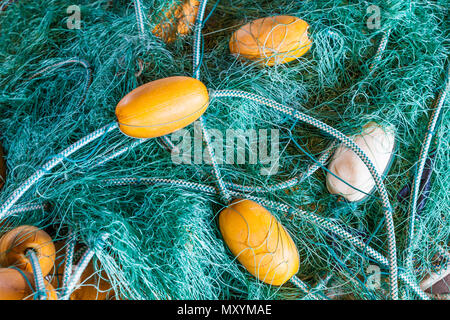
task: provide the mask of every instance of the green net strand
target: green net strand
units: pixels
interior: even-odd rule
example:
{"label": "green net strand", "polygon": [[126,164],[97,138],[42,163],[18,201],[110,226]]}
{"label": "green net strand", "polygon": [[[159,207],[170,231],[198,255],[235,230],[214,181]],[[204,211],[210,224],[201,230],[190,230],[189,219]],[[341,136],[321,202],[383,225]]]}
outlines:
{"label": "green net strand", "polygon": [[0,11],[5,11],[9,5],[15,2],[16,1],[18,0],[7,0],[3,1],[0,5]]}
{"label": "green net strand", "polygon": [[135,147],[149,140],[150,139],[136,139],[128,146],[124,147],[105,156],[100,160],[92,165],[92,169],[98,166],[100,166],[114,159],[131,150]]}
{"label": "green net strand", "polygon": [[144,16],[141,1],[139,0],[133,0],[134,4],[135,12],[137,23],[138,28],[139,32],[139,36],[141,40],[145,38]]}

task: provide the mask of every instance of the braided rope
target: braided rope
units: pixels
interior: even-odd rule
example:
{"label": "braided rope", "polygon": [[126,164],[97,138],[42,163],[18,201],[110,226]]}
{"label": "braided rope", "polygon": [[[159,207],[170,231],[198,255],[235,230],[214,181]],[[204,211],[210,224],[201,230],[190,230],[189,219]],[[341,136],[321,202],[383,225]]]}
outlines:
{"label": "braided rope", "polygon": [[122,178],[115,178],[102,180],[101,183],[107,186],[122,186],[126,185],[147,184],[153,185],[154,184],[172,185],[184,187],[190,189],[197,190],[208,193],[213,194],[217,193],[217,189],[215,187],[193,182],[183,180],[179,180],[160,178],[143,178],[127,177]]}
{"label": "braided rope", "polygon": [[377,65],[381,60],[382,55],[387,46],[388,40],[391,33],[391,29],[388,29],[388,30],[384,32],[378,48],[376,53],[373,59],[373,61],[369,68],[370,71],[372,72],[375,65]]}
{"label": "braided rope", "polygon": [[[247,199],[252,200],[268,208],[272,208],[285,213],[293,213],[298,214],[301,218],[310,223],[333,233],[362,251],[368,253],[370,257],[376,261],[385,268],[389,268],[390,265],[388,260],[374,249],[365,243],[358,237],[351,234],[340,226],[326,219],[314,214],[295,208],[283,203],[264,199],[254,196],[234,191],[230,191],[231,195],[237,197],[243,197]],[[120,178],[108,179],[100,181],[101,184],[107,186],[119,186],[139,184],[147,184],[154,185],[158,184],[181,187],[212,194],[217,194],[219,191],[215,187],[198,183],[181,180],[158,178],[144,178],[124,177]],[[403,270],[400,269],[399,278],[407,284],[422,299],[429,300],[428,296],[424,293],[418,285],[407,276]]]}
{"label": "braided rope", "polygon": [[58,68],[68,64],[79,64],[83,66],[85,68],[86,72],[86,80],[85,85],[83,89],[83,97],[81,100],[80,105],[83,103],[86,97],[87,92],[92,82],[92,68],[88,62],[86,60],[77,58],[62,61],[51,65],[35,73],[29,78],[26,80],[30,81],[40,75],[43,74],[50,72]]}
{"label": "braided rope", "polygon": [[14,204],[20,199],[23,194],[43,176],[49,171],[64,160],[66,158],[78,150],[96,139],[109,132],[117,128],[117,123],[113,123],[105,126],[84,137],[64,150],[60,153],[53,157],[38,170],[30,177],[17,188],[5,202],[1,205],[0,210],[0,222],[12,214],[9,211]]}
{"label": "braided rope", "polygon": [[[31,80],[42,74],[47,73],[47,72],[58,68],[64,65],[69,64],[75,63],[76,64],[81,64],[86,69],[88,74],[90,75],[91,73],[91,67],[89,63],[85,60],[83,59],[82,59],[75,58],[63,61],[51,65],[35,73],[29,78],[26,80]],[[90,79],[91,77],[92,76],[87,77]]]}
{"label": "braided rope", "polygon": [[372,162],[361,148],[352,140],[339,131],[326,124],[321,121],[314,118],[292,108],[285,106],[267,98],[259,96],[254,94],[236,90],[216,90],[211,95],[216,98],[225,97],[236,97],[251,100],[263,104],[287,115],[314,126],[331,135],[345,144],[350,149],[357,154],[367,167],[372,175],[379,192],[381,196],[388,235],[388,244],[390,268],[390,275],[391,297],[394,301],[398,299],[397,267],[397,257],[395,235],[395,230],[393,220],[393,210],[390,204],[388,196],[380,174]]}
{"label": "braided rope", "polygon": [[84,245],[84,246],[74,253],[73,260],[74,263],[78,263],[80,260],[80,259],[84,253],[85,253],[88,248],[88,247]]}
{"label": "braided rope", "polygon": [[194,34],[193,55],[193,74],[194,78],[199,79],[200,77],[200,65],[201,61],[200,57],[201,47],[201,33],[203,26],[203,19],[206,7],[207,0],[200,0],[198,12],[196,18],[194,30]]}
{"label": "braided rope", "polygon": [[5,0],[4,2],[0,4],[0,11],[6,11],[7,7],[11,4],[12,4],[18,0]]}
{"label": "braided rope", "polygon": [[[195,79],[200,79],[200,65],[201,61],[200,57],[201,37],[201,33],[203,26],[203,19],[206,7],[207,0],[201,0],[199,6],[198,12],[196,18],[195,24],[193,52],[193,75]],[[205,120],[202,115],[199,120],[200,125],[204,138],[207,149],[211,162],[216,180],[219,187],[220,193],[225,203],[229,203],[231,201],[231,197],[226,187],[221,174],[213,149],[212,150],[209,134],[207,130]]]}
{"label": "braided rope", "polygon": [[92,168],[103,165],[105,163],[120,156],[121,155],[126,152],[150,139],[136,139],[129,145],[109,154],[92,166]]}
{"label": "braided rope", "polygon": [[36,290],[35,293],[35,299],[38,300],[46,300],[47,298],[46,290],[45,286],[44,279],[37,255],[35,251],[31,249],[27,250],[26,255],[29,260],[33,270],[35,285]]}
{"label": "braided rope", "polygon": [[13,206],[9,211],[9,212],[11,215],[15,214],[20,213],[37,210],[46,210],[48,206],[44,203],[40,204],[36,204],[20,205]]}
{"label": "braided rope", "polygon": [[204,137],[208,152],[212,165],[214,174],[216,178],[218,186],[219,186],[220,193],[226,203],[228,203],[231,201],[231,197],[226,187],[220,172],[219,166],[218,166],[213,149],[211,148],[210,141],[209,133],[207,131],[205,121],[203,117],[201,117],[200,120],[200,126],[201,126]]}
{"label": "braided rope", "polygon": [[106,241],[109,236],[107,233],[103,233],[95,242],[93,248],[88,248],[83,255],[80,260],[76,267],[75,271],[68,281],[65,292],[61,299],[64,300],[68,300],[70,296],[75,289],[75,287],[78,283],[80,279],[82,274],[91,260],[97,250],[102,250],[105,245]]}
{"label": "braided rope", "polygon": [[321,167],[324,166],[325,162],[328,160],[336,145],[336,141],[334,141],[322,154],[317,161],[309,166],[305,172],[295,177],[288,180],[265,187],[253,186],[244,186],[239,184],[231,183],[225,183],[225,186],[231,189],[236,191],[247,192],[254,192],[259,193],[272,192],[281,190],[289,188],[301,183],[315,172]]}
{"label": "braided rope", "polygon": [[65,257],[65,263],[63,275],[62,280],[62,286],[61,284],[62,289],[61,296],[66,296],[68,287],[68,282],[72,274],[75,246],[76,242],[74,233],[70,229],[69,233],[66,250]]}

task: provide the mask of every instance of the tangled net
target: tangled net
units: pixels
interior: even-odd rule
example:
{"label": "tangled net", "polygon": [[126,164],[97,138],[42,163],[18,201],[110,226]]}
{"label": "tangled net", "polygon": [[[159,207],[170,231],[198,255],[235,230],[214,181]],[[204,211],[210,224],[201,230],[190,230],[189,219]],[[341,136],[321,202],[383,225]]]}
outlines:
{"label": "tangled net", "polygon": [[[97,274],[106,274],[114,297],[124,299],[308,299],[317,295],[338,299],[430,298],[417,285],[432,272],[447,267],[449,234],[448,161],[448,114],[445,102],[449,75],[444,73],[448,50],[445,1],[430,2],[374,1],[382,10],[382,28],[370,31],[364,23],[368,17],[366,0],[343,6],[340,1],[200,1],[194,34],[180,34],[167,44],[153,32],[162,19],[167,30],[167,1],[87,1],[81,5],[81,29],[66,29],[68,1],[45,0],[38,2],[7,1],[2,4],[0,38],[1,88],[0,95],[0,125],[7,168],[6,182],[0,193],[0,219],[8,218],[1,232],[26,223],[48,230],[54,241],[79,242],[89,247],[68,279],[62,298],[76,285],[83,264],[94,258]],[[265,164],[216,164],[206,145],[200,158],[209,158],[209,163],[194,158],[190,164],[174,164],[167,152],[175,147],[169,138],[136,140],[119,133],[114,122],[114,107],[121,98],[138,85],[168,76],[193,74],[210,88],[211,104],[198,125],[208,143],[208,129],[279,129],[280,156],[278,173],[261,176]],[[300,269],[296,279],[280,287],[270,286],[255,279],[229,254],[216,225],[217,212],[233,197],[245,197],[265,205],[291,234],[300,255]],[[338,203],[325,187],[326,160],[338,141],[333,134],[354,135],[369,120],[396,127],[397,145],[395,160],[386,178],[378,184],[386,188],[361,204]],[[228,53],[229,34],[250,20],[281,14],[296,16],[310,22],[313,44],[309,53],[288,64],[266,68],[237,59]],[[435,152],[432,181],[426,205],[419,211],[415,206],[421,174],[430,144]],[[412,181],[412,205],[396,197],[400,189]],[[376,287],[370,286],[372,265],[381,267],[381,284]],[[195,126],[186,128],[194,135]],[[321,130],[310,127],[314,122]],[[248,151],[251,140],[243,148]]]}

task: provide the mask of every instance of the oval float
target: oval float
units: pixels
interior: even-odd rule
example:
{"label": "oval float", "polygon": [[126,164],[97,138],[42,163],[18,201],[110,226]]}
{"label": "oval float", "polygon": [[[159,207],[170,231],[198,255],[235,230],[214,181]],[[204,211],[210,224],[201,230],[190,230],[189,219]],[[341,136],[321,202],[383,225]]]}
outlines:
{"label": "oval float", "polygon": [[299,266],[299,255],[296,247],[291,237],[285,229],[269,211],[254,201],[238,199],[233,201],[229,206],[221,211],[219,217],[219,227],[225,242],[231,251],[245,268],[258,279],[272,285],[282,285],[298,272]]}
{"label": "oval float", "polygon": [[282,16],[267,17],[255,20],[243,26],[233,33],[229,43],[229,47],[231,54],[239,56],[249,60],[257,60],[266,65],[271,66],[289,62],[304,55],[311,48],[311,41],[308,37],[307,31],[309,27],[308,23],[303,20],[293,16],[280,15]]}
{"label": "oval float", "polygon": [[[35,287],[34,274],[25,271],[21,272],[15,269],[9,268],[0,269],[0,300],[32,300],[35,298],[33,294],[36,290]],[[47,300],[57,300],[57,296],[56,291],[53,286],[44,279],[45,289],[46,287]]]}
{"label": "oval float", "polygon": [[132,91],[123,98],[118,104],[116,108],[116,114],[119,124],[120,130],[126,135],[137,138],[149,138],[163,136],[178,130],[190,124],[196,120],[204,113],[208,106],[209,98],[207,89],[203,83],[191,77],[177,76],[161,79],[142,85]]}
{"label": "oval float", "polygon": [[36,253],[44,278],[52,268],[55,260],[55,247],[50,236],[44,231],[33,226],[25,225],[13,229],[3,235],[0,239],[0,266],[4,267],[13,266],[28,272],[33,272],[31,264],[29,260],[26,256],[26,250],[33,249]]}
{"label": "oval float", "polygon": [[165,43],[170,43],[176,40],[177,35],[187,35],[193,28],[198,11],[199,5],[199,0],[183,0],[185,1],[177,6],[173,5],[170,9],[165,12],[164,17],[161,18],[162,21],[156,25],[152,32],[156,36],[162,39]]}
{"label": "oval float", "polygon": [[[357,191],[328,172],[326,178],[326,185],[330,193],[339,195],[351,202],[359,201],[366,197],[375,187],[375,182],[367,167],[359,157],[351,150],[342,144],[335,151],[328,168],[331,172],[351,185],[364,192]],[[353,137],[353,141],[365,152],[380,174],[385,173],[393,156],[394,151],[395,137],[393,127],[385,128],[374,122],[370,122],[363,126],[362,133]]]}

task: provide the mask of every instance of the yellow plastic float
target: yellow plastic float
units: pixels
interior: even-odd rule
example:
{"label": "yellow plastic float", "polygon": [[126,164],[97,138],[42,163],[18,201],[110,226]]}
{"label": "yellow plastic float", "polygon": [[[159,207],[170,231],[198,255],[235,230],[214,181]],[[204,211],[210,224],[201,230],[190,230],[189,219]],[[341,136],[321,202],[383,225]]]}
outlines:
{"label": "yellow plastic float", "polygon": [[292,239],[286,230],[269,211],[254,201],[249,200],[237,199],[232,202],[229,206],[221,211],[219,215],[219,228],[225,242],[240,263],[253,275],[259,280],[272,285],[280,286],[290,279],[298,272],[299,266],[299,255],[296,247]]}
{"label": "yellow plastic float", "polygon": [[304,55],[310,48],[312,43],[308,36],[308,32],[309,24],[303,20],[293,16],[281,15],[279,16],[268,17],[255,20],[243,26],[234,32],[229,42],[229,47],[231,54],[248,60],[259,61],[265,65],[270,66],[287,63]]}
{"label": "yellow plastic float", "polygon": [[51,238],[46,232],[33,226],[25,225],[13,229],[3,235],[0,239],[0,267],[6,267],[13,266],[25,271],[32,273],[33,271],[31,263],[26,255],[27,250],[34,250],[39,261],[43,276],[45,277],[53,267],[55,260],[55,247]]}

